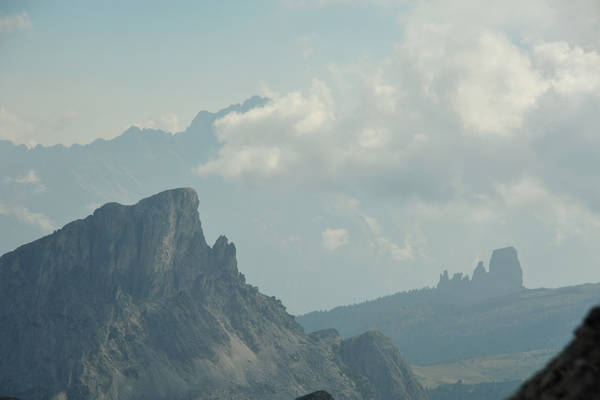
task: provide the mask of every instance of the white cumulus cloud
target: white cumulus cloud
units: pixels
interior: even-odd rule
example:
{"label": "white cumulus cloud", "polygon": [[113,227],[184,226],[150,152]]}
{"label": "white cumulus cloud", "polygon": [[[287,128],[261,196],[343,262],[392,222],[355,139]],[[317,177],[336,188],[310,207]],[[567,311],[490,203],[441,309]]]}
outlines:
{"label": "white cumulus cloud", "polygon": [[332,229],[328,228],[321,233],[322,243],[325,248],[331,251],[335,250],[348,244],[349,242],[349,235],[347,230],[342,228],[338,229]]}
{"label": "white cumulus cloud", "polygon": [[36,144],[32,137],[35,131],[35,125],[31,122],[12,112],[4,107],[0,107],[0,140],[8,140],[17,143],[25,143],[31,146]]}

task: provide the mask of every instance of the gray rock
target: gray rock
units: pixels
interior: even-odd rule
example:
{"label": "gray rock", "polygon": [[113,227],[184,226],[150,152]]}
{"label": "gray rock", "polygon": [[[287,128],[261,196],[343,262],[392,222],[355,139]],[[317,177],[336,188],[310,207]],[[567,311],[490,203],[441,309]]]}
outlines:
{"label": "gray rock", "polygon": [[472,282],[477,282],[484,281],[487,277],[487,272],[484,266],[482,261],[479,261],[476,268],[475,269],[472,276]]}
{"label": "gray rock", "polygon": [[[279,300],[261,294],[256,287],[246,284],[244,276],[237,270],[236,247],[223,236],[211,247],[206,243],[197,212],[198,198],[192,189],[176,189],[160,193],[131,206],[109,203],[96,210],[92,216],[71,223],[50,235],[21,247],[0,258],[0,392],[28,399],[283,399],[318,390],[327,390],[339,400],[357,400],[362,398],[359,386],[363,381],[373,386],[372,377],[340,360],[340,338],[335,331],[319,337],[307,336]],[[397,368],[397,350],[390,348],[377,352],[373,366]],[[389,390],[403,391],[399,386],[416,382],[407,374],[408,381],[393,381]],[[419,391],[412,399],[422,399]]]}
{"label": "gray rock", "polygon": [[502,282],[508,290],[519,290],[523,288],[522,268],[518,259],[516,249],[513,247],[500,248],[493,251],[490,261],[489,274],[491,278],[499,282]]}
{"label": "gray rock", "polygon": [[360,391],[364,399],[422,399],[427,398],[427,393],[414,377],[409,366],[404,360],[391,340],[378,331],[370,331],[363,334],[342,341],[340,348],[340,359],[356,374],[355,379],[359,384]]}
{"label": "gray rock", "polygon": [[522,274],[522,268],[518,259],[516,250],[513,246],[500,249],[493,250],[489,265],[489,272],[486,271],[484,264],[480,261],[477,265],[470,280],[468,276],[465,276],[461,273],[455,273],[450,279],[447,271],[440,275],[440,279],[438,283],[437,288],[445,297],[444,301],[452,303],[472,303],[495,297],[503,296],[524,290]]}

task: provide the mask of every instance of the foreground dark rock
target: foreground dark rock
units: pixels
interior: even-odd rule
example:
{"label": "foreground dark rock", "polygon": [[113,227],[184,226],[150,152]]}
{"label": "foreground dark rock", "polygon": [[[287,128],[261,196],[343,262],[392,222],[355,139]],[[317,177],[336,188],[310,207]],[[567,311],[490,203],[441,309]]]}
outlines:
{"label": "foreground dark rock", "polygon": [[600,307],[596,307],[589,313],[584,322],[575,332],[575,337],[569,345],[541,371],[523,385],[517,393],[509,399],[514,400],[555,400],[596,399],[600,398]]}
{"label": "foreground dark rock", "polygon": [[[110,203],[96,210],[92,216],[71,223],[52,234],[4,255],[0,259],[0,393],[27,399],[284,399],[319,390],[327,390],[338,400],[363,399],[363,388],[377,386],[374,376],[385,376],[386,393],[407,393],[406,399],[426,399],[425,394],[393,347],[378,345],[387,339],[378,336],[369,341],[377,352],[361,362],[360,341],[343,341],[334,330],[307,336],[277,299],[260,294],[256,287],[247,284],[237,268],[235,247],[223,236],[211,247],[206,243],[197,213],[198,197],[192,189],[177,189],[160,193],[131,206]],[[384,392],[374,392],[374,399],[383,399]]]}
{"label": "foreground dark rock", "polygon": [[324,391],[318,391],[299,397],[295,400],[334,400],[334,399],[328,392]]}

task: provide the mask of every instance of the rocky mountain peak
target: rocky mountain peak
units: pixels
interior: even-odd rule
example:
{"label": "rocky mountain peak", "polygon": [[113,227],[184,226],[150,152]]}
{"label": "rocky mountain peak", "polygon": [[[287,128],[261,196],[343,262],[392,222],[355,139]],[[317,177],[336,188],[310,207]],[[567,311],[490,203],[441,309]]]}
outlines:
{"label": "rocky mountain peak", "polygon": [[516,249],[513,247],[506,247],[504,248],[494,250],[491,257],[489,267],[490,271],[489,272],[492,277],[505,282],[508,285],[516,287],[523,287],[522,268],[518,259]]}
{"label": "rocky mountain peak", "polygon": [[[365,376],[359,384],[364,398],[398,399],[405,398],[427,398],[426,392],[416,381],[408,364],[402,357],[399,351],[390,339],[378,331],[369,331],[360,335],[343,340],[339,350],[342,360],[354,370]],[[398,382],[405,382],[401,387]]]}
{"label": "rocky mountain peak", "polygon": [[472,277],[472,281],[475,282],[485,279],[487,272],[482,261],[479,261],[473,273]]}
{"label": "rocky mountain peak", "polygon": [[514,246],[493,250],[489,265],[489,273],[486,269],[483,262],[479,261],[470,280],[468,276],[461,273],[454,273],[451,278],[446,270],[440,275],[440,279],[437,285],[438,293],[442,296],[442,300],[454,303],[470,303],[505,295],[523,290],[522,269],[517,256],[517,252]]}
{"label": "rocky mountain peak", "polygon": [[[378,375],[384,376],[385,391],[396,393],[413,393],[407,399],[425,399],[426,395],[405,366],[395,346],[378,346],[376,354],[364,355],[367,364],[391,372],[366,370],[362,361],[352,360],[353,346],[344,346],[346,365],[339,354],[340,339],[336,332],[325,332],[322,338],[307,336],[278,299],[261,294],[256,287],[246,284],[243,275],[238,272],[235,246],[224,236],[219,237],[212,248],[206,243],[198,216],[198,196],[192,189],[172,189],[149,197],[129,206],[113,203],[106,204],[84,219],[71,222],[55,233],[0,256],[0,392],[32,400],[55,398],[114,400],[140,398],[152,400],[177,399],[281,399],[325,389],[341,400],[361,400],[360,387],[379,388]],[[377,388],[374,400],[384,400],[390,397]],[[385,341],[378,339],[366,341],[372,343]]]}

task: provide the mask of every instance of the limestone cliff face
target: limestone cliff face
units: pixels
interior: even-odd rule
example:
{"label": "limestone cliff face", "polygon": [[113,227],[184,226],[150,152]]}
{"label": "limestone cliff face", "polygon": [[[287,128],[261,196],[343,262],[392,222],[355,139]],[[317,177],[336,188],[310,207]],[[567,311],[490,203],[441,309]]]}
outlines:
{"label": "limestone cliff face", "polygon": [[256,287],[246,284],[243,275],[238,272],[234,245],[221,236],[211,248],[205,241],[197,211],[198,197],[192,189],[175,189],[147,198],[132,206],[109,203],[85,219],[72,222],[53,234],[19,248],[0,257],[0,394],[33,399],[284,399],[321,389],[327,390],[338,399],[361,399],[356,380],[363,376],[339,360],[335,340],[325,341],[307,336],[278,300],[259,293]]}
{"label": "limestone cliff face", "polygon": [[567,347],[541,371],[523,385],[520,390],[509,400],[535,400],[539,399],[554,400],[596,399],[600,397],[600,307],[596,307],[589,314],[582,325],[575,331],[575,337]]}

